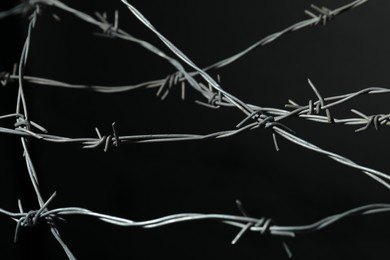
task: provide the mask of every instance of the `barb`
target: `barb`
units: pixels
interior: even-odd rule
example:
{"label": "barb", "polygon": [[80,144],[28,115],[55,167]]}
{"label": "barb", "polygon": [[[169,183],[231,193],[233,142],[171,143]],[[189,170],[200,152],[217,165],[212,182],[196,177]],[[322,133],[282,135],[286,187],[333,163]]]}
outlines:
{"label": "barb", "polygon": [[6,86],[11,82],[13,82],[13,80],[11,78],[11,74],[7,72],[1,72],[0,75],[0,84],[5,87]]}
{"label": "barb", "polygon": [[119,14],[117,9],[115,12],[115,17],[114,24],[111,24],[107,19],[107,14],[105,13],[101,14],[98,12],[94,13],[97,17],[104,25],[102,29],[104,34],[103,35],[110,37],[115,37],[115,34],[117,34],[119,29]]}
{"label": "barb", "polygon": [[[247,223],[240,231],[232,241],[231,244],[236,244],[241,237],[247,232],[249,228],[255,224],[251,223]],[[249,216],[246,211],[243,207],[241,201],[237,200],[236,199],[236,203],[239,210],[242,214],[243,216],[248,217],[250,217]],[[263,224],[264,220],[264,218],[261,218],[257,224],[256,222],[256,226],[259,226]]]}
{"label": "barb", "polygon": [[382,125],[389,125],[390,118],[390,114],[381,114],[377,115],[367,116],[361,112],[358,111],[354,109],[351,110],[351,111],[356,114],[360,116],[366,121],[366,125],[360,128],[355,130],[355,132],[360,132],[366,130],[372,126],[378,131]]}
{"label": "barb", "polygon": [[317,5],[312,4],[311,7],[311,8],[319,13],[319,15],[316,15],[311,12],[312,11],[306,10],[305,9],[305,13],[311,17],[317,20],[318,21],[314,24],[316,25],[321,21],[323,22],[321,23],[325,26],[327,22],[333,19],[334,13],[329,9],[323,6],[321,7],[315,6]]}
{"label": "barb", "polygon": [[[325,102],[324,100],[317,89],[311,81],[312,80],[308,79],[308,82],[311,87],[315,93],[319,100],[319,102],[320,106],[317,106],[316,111],[317,109],[316,113],[319,114],[319,111],[325,107]],[[332,123],[333,121],[332,117],[331,117],[329,109],[327,109],[325,110],[328,118],[329,123]]]}
{"label": "barb", "polygon": [[[266,219],[268,218],[263,217],[262,219],[261,217],[257,223],[253,223],[249,222],[244,226],[236,236],[231,243],[232,245],[236,244],[241,237],[248,231],[250,231],[251,227],[257,228],[261,228],[260,234],[262,235],[266,234],[270,234],[270,229],[273,223],[274,224],[276,223],[270,218]],[[243,207],[241,201],[237,200],[236,199],[236,204],[240,212],[241,212],[243,216],[248,217],[249,217],[248,213],[246,211]],[[291,258],[292,254],[289,248],[286,243],[282,239],[282,244],[285,250],[288,257]],[[288,235],[290,236],[294,236],[294,234],[292,233]],[[241,224],[243,223],[238,223]]]}

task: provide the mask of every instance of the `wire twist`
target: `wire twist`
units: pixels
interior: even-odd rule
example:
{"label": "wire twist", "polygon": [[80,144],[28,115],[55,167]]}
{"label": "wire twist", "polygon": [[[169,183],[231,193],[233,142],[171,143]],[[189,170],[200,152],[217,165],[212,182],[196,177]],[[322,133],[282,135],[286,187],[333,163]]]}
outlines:
{"label": "wire twist", "polygon": [[102,22],[101,26],[100,26],[103,31],[103,35],[109,37],[114,38],[117,33],[118,33],[119,29],[119,15],[118,10],[115,10],[114,17],[114,23],[110,23],[108,20],[107,15],[108,14],[104,13],[95,12],[96,17]]}
{"label": "wire twist", "polygon": [[117,148],[121,142],[117,127],[115,121],[112,125],[113,134],[111,136],[111,134],[107,136],[105,135],[101,135],[101,134],[98,128],[94,128],[99,138],[95,141],[87,141],[83,142],[83,148],[89,149],[94,148],[101,147],[99,146],[104,146],[104,152],[107,152],[112,145],[115,145]]}
{"label": "wire twist", "polygon": [[390,115],[388,114],[381,114],[368,116],[359,111],[352,109],[351,111],[359,116],[366,121],[366,124],[362,127],[355,130],[355,132],[361,132],[367,130],[371,127],[375,127],[373,128],[377,131],[379,131],[382,125],[388,125],[390,122]]}
{"label": "wire twist", "polygon": [[310,11],[309,10],[305,10],[305,13],[311,17],[317,19],[317,22],[312,25],[316,25],[321,22],[322,22],[322,25],[326,25],[328,21],[332,20],[333,19],[335,15],[332,10],[329,9],[323,6],[321,7],[319,7],[313,4],[310,6],[313,10],[318,12],[318,15],[316,15]]}
{"label": "wire twist", "polygon": [[21,216],[17,221],[15,232],[14,240],[15,244],[17,242],[21,226],[22,227],[27,227],[31,228],[37,226],[41,218],[45,218],[47,223],[50,225],[53,225],[53,217],[51,216],[43,216],[43,212],[47,211],[47,207],[55,197],[56,196],[56,192],[54,192],[50,198],[44,203],[40,209],[36,210],[32,210],[26,213],[24,211],[21,202],[18,203]]}

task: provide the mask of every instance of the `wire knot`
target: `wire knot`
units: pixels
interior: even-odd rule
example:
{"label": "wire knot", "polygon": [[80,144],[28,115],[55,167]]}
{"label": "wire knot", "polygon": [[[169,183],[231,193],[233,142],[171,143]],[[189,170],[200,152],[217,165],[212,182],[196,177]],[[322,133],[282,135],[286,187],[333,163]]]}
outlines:
{"label": "wire knot", "polygon": [[116,32],[117,34],[118,29],[118,27],[117,29],[114,25],[110,24],[105,24],[108,25],[103,28],[103,33],[108,36],[111,37],[113,37]]}
{"label": "wire knot", "polygon": [[321,111],[321,106],[320,102],[314,102],[314,104],[312,100],[309,100],[308,111],[307,110],[307,115],[313,115],[311,114],[319,115]]}
{"label": "wire knot", "polygon": [[6,86],[11,82],[13,83],[14,81],[11,77],[11,73],[7,72],[0,72],[0,84],[5,87]]}
{"label": "wire knot", "polygon": [[104,152],[108,152],[109,147],[113,145],[118,146],[121,142],[116,125],[115,121],[113,124],[112,122],[113,135],[107,135],[109,136],[104,135],[102,136],[98,128],[94,128],[98,136],[98,140],[97,141],[89,142],[91,141],[84,142],[84,144],[83,148],[89,149],[90,148],[95,148],[104,145]]}
{"label": "wire knot", "polygon": [[[207,102],[205,102],[197,100],[194,102],[196,103],[203,106],[214,109],[216,109],[220,108],[220,104],[222,103],[222,93],[220,92],[214,92],[210,90],[211,91],[206,93]],[[251,118],[249,118],[245,120],[245,122],[250,119]]]}
{"label": "wire knot", "polygon": [[271,234],[271,230],[269,229],[273,226],[272,225],[274,222],[272,218],[263,218],[254,226],[260,227],[260,233],[263,235],[267,234]]}
{"label": "wire knot", "polygon": [[292,134],[296,133],[291,129],[283,124],[277,121],[274,116],[264,114],[262,110],[258,110],[253,112],[253,113],[249,115],[236,126],[236,127],[241,128],[245,123],[251,119],[256,120],[258,124],[253,127],[259,127],[263,126],[265,130],[266,129],[271,129],[272,133],[272,135],[275,147],[276,150],[279,151],[279,148],[274,127],[278,127]]}
{"label": "wire knot", "polygon": [[216,107],[214,108],[218,108],[221,106],[219,105],[221,102],[221,93],[219,92],[217,93],[213,93],[208,100],[208,104],[211,106]]}
{"label": "wire knot", "polygon": [[21,115],[17,118],[17,122],[14,125],[15,128],[23,128],[29,130],[31,130],[31,125],[30,121],[29,121],[24,118],[25,117]]}
{"label": "wire knot", "polygon": [[312,3],[310,7],[314,10],[318,12],[318,15],[315,14],[308,10],[305,10],[305,14],[306,14],[313,18],[317,19],[317,21],[313,24],[316,25],[322,21],[322,24],[325,26],[328,21],[332,20],[335,15],[334,15],[333,11],[323,6],[321,7],[319,7],[313,4]]}
{"label": "wire knot", "polygon": [[20,213],[24,215],[17,220],[17,224],[16,226],[15,233],[14,242],[17,242],[18,237],[20,229],[20,227],[34,227],[38,225],[40,219],[43,217],[47,218],[47,223],[52,225],[53,221],[53,216],[49,215],[45,215],[43,214],[47,211],[47,207],[52,200],[53,200],[56,195],[55,191],[50,198],[43,204],[39,210],[32,210],[27,213],[24,212],[20,199],[18,202]]}
{"label": "wire knot", "polygon": [[[255,222],[248,222],[245,227],[241,230],[232,242],[232,244],[235,244],[243,235],[246,231],[250,230],[251,227],[258,228],[262,234],[270,233],[270,228],[273,222],[274,221],[270,218],[264,218],[264,217]],[[236,204],[238,208],[242,215],[246,217],[250,217],[250,216],[244,208],[241,201],[240,200],[236,200]]]}
{"label": "wire knot", "polygon": [[116,10],[115,13],[115,17],[114,24],[108,22],[107,15],[105,12],[102,14],[98,12],[95,13],[95,14],[102,24],[100,26],[103,31],[103,34],[106,36],[110,37],[114,37],[117,33],[119,29],[119,17],[118,10]]}
{"label": "wire knot", "polygon": [[161,100],[164,100],[168,95],[172,87],[177,84],[182,76],[182,73],[178,71],[176,72],[171,74],[167,76],[159,88],[156,94],[158,97],[161,96]]}
{"label": "wire knot", "polygon": [[375,115],[371,116],[368,122],[368,124],[373,125],[374,125],[375,130],[379,131],[380,129],[381,123],[383,122],[382,120],[382,116],[380,115]]}
{"label": "wire knot", "polygon": [[39,214],[38,216],[39,211],[37,210],[32,210],[28,212],[24,217],[20,218],[20,226],[23,227],[34,227],[38,224],[39,218]]}
{"label": "wire knot", "polygon": [[356,110],[352,109],[351,111],[360,116],[366,121],[366,124],[362,127],[358,129],[355,130],[355,132],[359,132],[364,131],[371,127],[373,127],[376,129],[375,130],[379,131],[381,126],[388,123],[390,120],[390,115],[383,115],[383,114],[368,116]]}

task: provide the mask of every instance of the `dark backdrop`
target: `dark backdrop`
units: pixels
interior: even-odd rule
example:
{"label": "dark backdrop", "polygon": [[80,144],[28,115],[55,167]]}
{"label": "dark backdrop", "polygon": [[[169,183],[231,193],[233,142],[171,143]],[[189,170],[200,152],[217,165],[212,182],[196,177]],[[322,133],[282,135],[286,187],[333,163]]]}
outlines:
{"label": "dark backdrop", "polygon": [[[240,214],[234,201],[239,198],[253,217],[270,217],[280,225],[308,224],[326,216],[368,203],[388,202],[388,191],[358,171],[340,165],[329,159],[279,139],[281,151],[275,152],[270,131],[257,130],[226,139],[171,143],[124,145],[105,153],[101,150],[82,150],[78,146],[31,141],[31,152],[45,197],[57,191],[58,195],[50,207],[75,206],[136,220],[144,220],[176,213],[190,212]],[[390,2],[385,0],[372,0],[362,6],[337,18],[326,26],[310,27],[287,35],[273,43],[257,50],[235,63],[211,74],[220,74],[224,88],[248,103],[282,108],[289,98],[303,104],[316,97],[306,82],[309,76],[324,96],[342,94],[373,86],[390,86],[389,18]],[[31,119],[46,127],[51,133],[72,137],[95,137],[95,127],[105,134],[111,134],[111,123],[116,122],[121,135],[164,133],[207,133],[233,128],[243,116],[233,109],[211,110],[187,101],[180,101],[180,90],[175,88],[165,101],[158,100],[154,90],[142,90],[117,94],[105,94],[27,85],[26,94]],[[279,238],[247,233],[235,247],[229,244],[239,230],[214,222],[185,223],[152,230],[116,227],[87,217],[68,217],[68,224],[58,224],[61,234],[76,256],[83,259],[287,259]],[[133,4],[172,42],[202,67],[239,51],[255,41],[305,18],[304,11],[313,1],[218,1],[149,1],[133,0]],[[131,43],[96,36],[97,29],[61,11],[45,8],[34,30],[26,74],[74,83],[110,85],[133,84],[148,80],[162,78],[175,71],[166,61]],[[389,227],[388,214],[347,219],[322,231],[286,240],[296,259],[388,259]],[[354,127],[321,124],[294,118],[286,122],[298,135],[321,147],[341,154],[366,166],[388,172],[388,129],[354,134]],[[1,135],[0,207],[17,212],[17,198],[22,199],[25,209],[37,209],[36,199],[28,177],[19,138]],[[23,229],[18,243],[13,243],[15,223],[3,215],[0,219],[1,259],[66,259],[65,255],[44,223],[33,229]],[[112,20],[115,8],[119,10],[121,28],[168,51],[119,1],[88,1],[64,0],[65,3],[89,14],[106,11]],[[0,70],[10,70],[19,57],[26,32],[26,17],[14,17],[0,21],[1,37]],[[388,112],[387,96],[361,97],[333,111],[338,117],[351,116],[350,109],[356,108],[371,114]],[[10,113],[15,110],[16,86],[1,87],[1,114]],[[323,1],[317,4],[334,8],[350,1]],[[2,1],[2,9],[10,8],[16,1]],[[52,11],[63,19],[58,23],[51,15]]]}

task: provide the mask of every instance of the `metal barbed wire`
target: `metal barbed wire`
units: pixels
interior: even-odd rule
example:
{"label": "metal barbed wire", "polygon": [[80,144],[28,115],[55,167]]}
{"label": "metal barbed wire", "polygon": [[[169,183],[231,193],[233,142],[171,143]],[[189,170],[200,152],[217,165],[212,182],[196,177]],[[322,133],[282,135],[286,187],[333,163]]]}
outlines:
{"label": "metal barbed wire", "polygon": [[[27,212],[23,211],[21,200],[18,201],[19,213],[14,213],[0,208],[0,214],[6,215],[16,222],[15,237],[16,242],[21,227],[35,227],[41,220],[45,220],[50,227],[53,220],[57,220],[64,221],[66,216],[72,216],[76,215],[81,216],[93,217],[110,224],[125,227],[144,228],[148,229],[161,227],[184,222],[207,221],[213,221],[239,228],[240,230],[230,243],[236,244],[246,232],[256,232],[262,235],[269,235],[289,238],[293,238],[298,235],[322,230],[347,218],[354,216],[362,216],[390,212],[390,204],[371,204],[354,208],[344,212],[325,217],[311,224],[298,226],[281,226],[276,224],[273,219],[264,217],[260,218],[250,217],[242,206],[241,201],[236,201],[237,206],[242,215],[213,214],[187,213],[170,215],[150,220],[142,221],[137,221],[92,211],[84,208],[76,207],[68,207],[46,210],[46,208],[52,201],[56,195],[56,191],[45,203],[40,209]],[[284,244],[287,253],[290,258],[292,255],[286,244]]]}
{"label": "metal barbed wire", "polygon": [[[220,68],[232,63],[257,47],[269,43],[285,33],[322,22],[324,24],[336,15],[356,7],[367,1],[356,1],[334,10],[312,6],[320,15],[315,15],[309,11],[305,13],[313,17],[285,30],[267,37],[240,53],[202,69],[195,65],[190,59],[154,28],[142,14],[126,1],[122,0],[132,13],[161,39],[179,59],[194,69],[196,72],[187,72],[179,61],[167,55],[148,43],[133,37],[118,28],[118,12],[115,13],[115,21],[113,25],[108,23],[106,15],[97,14],[98,19],[71,8],[56,0],[29,0],[8,11],[0,13],[0,19],[10,15],[25,14],[33,9],[24,46],[18,68],[18,73],[1,73],[0,83],[4,85],[13,80],[18,80],[18,95],[16,113],[1,116],[0,119],[17,118],[14,128],[1,127],[0,132],[20,136],[22,143],[27,169],[41,209],[24,212],[21,202],[18,202],[20,214],[0,209],[0,213],[8,216],[17,222],[15,237],[16,242],[20,227],[35,227],[40,219],[45,219],[53,235],[63,248],[69,259],[76,259],[62,238],[54,222],[67,215],[87,215],[115,225],[152,228],[187,221],[212,219],[241,229],[231,243],[235,244],[246,231],[251,231],[281,236],[295,236],[295,234],[318,231],[348,216],[389,212],[390,204],[371,204],[325,218],[311,225],[294,227],[285,227],[272,224],[272,219],[263,218],[259,219],[249,217],[242,208],[241,203],[237,202],[238,207],[244,216],[209,214],[177,214],[153,220],[137,222],[74,207],[49,210],[48,206],[55,196],[55,193],[45,202],[40,192],[38,180],[28,149],[28,142],[30,138],[59,143],[79,143],[84,148],[94,148],[103,146],[106,152],[110,146],[122,143],[138,143],[198,140],[229,137],[242,132],[262,127],[271,130],[277,150],[276,134],[296,144],[313,151],[323,154],[340,163],[360,170],[367,175],[390,189],[389,176],[381,172],[360,165],[342,156],[322,149],[298,137],[286,126],[279,122],[285,118],[296,115],[314,121],[326,123],[337,123],[363,126],[355,131],[361,131],[373,126],[377,129],[382,125],[388,125],[389,115],[376,115],[368,116],[356,110],[351,110],[360,118],[338,119],[331,116],[329,108],[338,105],[363,94],[376,94],[390,92],[385,88],[369,88],[356,92],[327,98],[323,98],[309,79],[309,84],[317,97],[317,101],[309,101],[309,105],[301,106],[290,99],[288,106],[293,111],[270,108],[263,108],[246,103],[224,90],[206,71],[215,68]],[[101,28],[105,34],[137,43],[167,60],[178,69],[178,72],[168,76],[163,82],[157,81],[131,86],[123,86],[116,89],[122,91],[145,87],[148,88],[159,87],[158,94],[162,92],[166,84],[172,85],[185,80],[209,101],[203,104],[213,108],[222,106],[239,108],[247,116],[237,125],[237,129],[222,131],[204,135],[194,134],[180,134],[119,136],[116,124],[112,124],[113,134],[105,136],[96,128],[97,138],[71,138],[49,135],[44,127],[30,120],[28,116],[23,82],[73,88],[86,88],[81,85],[72,85],[56,81],[26,76],[24,75],[31,39],[31,34],[41,10],[41,4],[57,7]],[[108,88],[103,86],[93,86],[92,90],[107,92]],[[208,86],[193,78],[198,74],[207,82]],[[291,256],[290,250],[283,241],[287,254]],[[319,115],[323,110],[327,115]],[[161,98],[167,97],[166,91]],[[333,101],[327,105],[324,101]]]}

